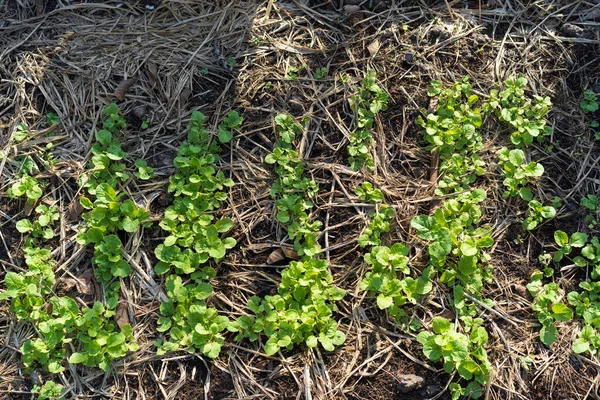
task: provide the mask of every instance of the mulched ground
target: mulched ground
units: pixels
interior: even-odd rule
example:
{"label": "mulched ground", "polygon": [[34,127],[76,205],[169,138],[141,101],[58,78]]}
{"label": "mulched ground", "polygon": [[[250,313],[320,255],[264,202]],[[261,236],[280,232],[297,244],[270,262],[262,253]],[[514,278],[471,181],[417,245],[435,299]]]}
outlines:
{"label": "mulched ground", "polygon": [[[487,314],[488,354],[494,369],[485,399],[588,399],[597,396],[597,360],[573,356],[571,346],[579,322],[561,323],[559,341],[549,349],[539,342],[530,300],[524,289],[542,251],[549,249],[554,229],[587,231],[578,199],[589,193],[600,194],[599,144],[594,139],[578,106],[585,88],[600,90],[599,5],[592,2],[550,1],[451,1],[429,6],[417,1],[173,1],[108,2],[11,0],[0,2],[0,276],[20,264],[22,237],[14,228],[14,221],[22,217],[24,203],[6,198],[5,192],[20,165],[14,156],[26,153],[37,159],[50,140],[58,163],[36,176],[47,182],[45,201],[56,202],[62,212],[61,237],[55,244],[57,263],[76,275],[90,268],[90,257],[74,242],[78,221],[72,209],[78,195],[77,178],[84,172],[102,106],[117,101],[130,126],[121,141],[130,161],[144,157],[158,174],[150,183],[126,188],[158,220],[171,200],[165,190],[176,152],[185,135],[185,126],[193,110],[204,112],[211,130],[231,108],[245,117],[241,132],[223,154],[222,168],[236,183],[223,214],[232,217],[238,245],[217,268],[212,304],[233,318],[244,309],[250,292],[261,296],[274,292],[283,265],[267,265],[268,257],[285,236],[275,223],[269,190],[274,176],[262,160],[276,142],[272,119],[279,111],[306,118],[303,156],[309,173],[320,183],[316,217],[328,221],[327,235],[322,238],[337,286],[349,290],[336,316],[349,340],[333,353],[298,349],[278,357],[263,357],[259,344],[229,341],[220,358],[212,363],[190,354],[154,355],[159,299],[143,290],[142,279],[134,274],[126,283],[141,350],[117,364],[108,375],[78,367],[70,369],[58,378],[83,398],[164,399],[282,399],[303,398],[390,399],[448,399],[449,376],[425,359],[419,345],[358,292],[357,285],[365,271],[356,239],[364,227],[366,208],[358,212],[346,194],[367,178],[382,189],[397,215],[389,240],[409,244],[417,268],[423,264],[420,243],[409,229],[410,218],[429,211],[431,160],[415,121],[420,109],[430,108],[427,87],[434,78],[448,85],[468,74],[478,95],[486,93],[510,74],[522,74],[530,81],[530,94],[552,97],[553,107],[548,119],[554,130],[551,150],[545,145],[534,146],[529,155],[547,170],[537,189],[547,203],[556,195],[564,200],[557,217],[530,234],[520,228],[524,205],[503,199],[501,183],[494,172],[495,151],[507,143],[509,132],[491,124],[484,131],[487,174],[475,183],[488,191],[485,221],[492,226],[496,245],[493,251],[494,283],[484,289],[507,319]],[[346,149],[354,118],[348,102],[367,70],[373,70],[390,96],[389,110],[380,115],[375,128],[377,171],[368,175],[348,169]],[[23,374],[16,348],[34,332],[16,321],[4,303],[0,307],[0,398],[26,399],[35,379]],[[126,249],[150,274],[155,260],[153,250],[164,235],[157,226],[144,231],[140,247]],[[17,123],[27,123],[35,141],[18,147],[10,140]],[[443,311],[425,300],[412,311],[417,318],[428,317]],[[406,374],[420,375],[424,382],[411,392],[401,393]],[[116,99],[115,90],[130,77],[135,79],[122,102]],[[48,133],[45,118],[48,111],[60,115],[61,123]],[[559,277],[565,289],[582,277]],[[325,79],[312,78],[320,66],[328,69]],[[446,296],[440,284],[430,298]],[[526,369],[520,359],[526,355],[534,360]],[[299,70],[295,79],[288,78],[291,67]],[[149,129],[140,130],[145,119],[152,120]]]}

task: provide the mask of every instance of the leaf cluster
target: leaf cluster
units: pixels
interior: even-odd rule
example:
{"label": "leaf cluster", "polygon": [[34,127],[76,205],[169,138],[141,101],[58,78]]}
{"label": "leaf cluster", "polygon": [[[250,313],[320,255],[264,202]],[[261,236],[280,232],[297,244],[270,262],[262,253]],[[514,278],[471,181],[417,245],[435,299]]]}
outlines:
{"label": "leaf cluster", "polygon": [[7,195],[11,198],[27,197],[27,203],[32,205],[42,196],[43,192],[41,183],[35,178],[31,176],[26,173],[24,173],[20,178],[15,181],[7,191]]}
{"label": "leaf cluster", "polygon": [[302,177],[303,165],[293,147],[293,141],[301,129],[291,116],[278,115],[275,120],[280,138],[271,154],[265,158],[265,162],[275,165],[277,179],[271,191],[272,197],[276,198],[277,218],[280,222],[288,224],[288,236],[294,240],[294,248],[298,254],[303,255],[302,259],[290,263],[289,267],[282,271],[280,284],[275,295],[262,298],[254,296],[250,299],[248,307],[254,314],[241,316],[229,327],[233,331],[238,331],[237,340],[245,338],[255,341],[262,332],[269,337],[264,346],[265,354],[273,355],[283,348],[292,349],[295,345],[306,344],[309,348],[320,345],[329,352],[345,341],[345,336],[331,316],[336,309],[335,302],[345,297],[345,291],[334,286],[327,261],[320,259],[318,254],[320,247],[317,241],[317,233],[322,225],[320,221],[311,221],[307,212],[313,205],[310,199],[314,197],[318,189],[316,182]]}
{"label": "leaf cluster", "polygon": [[33,222],[27,219],[23,219],[17,222],[16,229],[21,233],[31,232],[31,236],[34,238],[42,238],[46,240],[52,239],[54,236],[53,228],[49,225],[53,222],[57,221],[60,217],[57,211],[57,207],[55,206],[38,205],[35,209],[35,211],[38,215],[37,219],[34,219]]}
{"label": "leaf cluster", "polygon": [[275,296],[265,296],[264,300],[255,296],[251,298],[248,307],[256,316],[242,316],[232,325],[239,330],[237,340],[247,337],[252,341],[257,339],[259,334],[263,333],[269,338],[265,344],[264,349],[266,354],[271,355],[283,348],[291,349],[296,345],[304,343],[309,347],[315,347],[320,343],[325,350],[330,351],[345,341],[345,335],[338,328],[337,324],[331,317],[336,308],[334,303],[344,298],[345,292],[332,284],[332,278],[326,261],[310,257],[305,257],[299,261],[290,263],[289,267],[282,272],[281,283]]}
{"label": "leaf cluster", "polygon": [[526,78],[512,75],[504,83],[504,88],[500,91],[495,89],[491,90],[489,99],[483,106],[484,112],[495,112],[499,120],[507,124],[511,127],[511,142],[518,147],[523,147],[532,144],[535,138],[539,143],[547,136],[551,135],[552,129],[546,125],[546,121],[544,118],[548,113],[552,105],[549,97],[533,96],[533,101],[525,95],[525,90],[528,82]]}
{"label": "leaf cluster", "polygon": [[439,168],[440,181],[436,190],[436,194],[441,195],[455,192],[468,188],[483,172],[484,163],[479,157],[477,152],[482,149],[482,137],[479,132],[482,122],[481,108],[474,108],[479,98],[472,92],[472,88],[468,77],[464,77],[461,82],[456,82],[451,88],[443,89],[440,81],[433,81],[428,92],[429,96],[438,96],[438,106],[435,113],[422,112],[426,117],[419,116],[416,123],[423,128],[423,134],[425,141],[429,144],[428,149],[439,152],[440,163]]}
{"label": "leaf cluster", "polygon": [[488,340],[487,331],[482,327],[473,327],[469,336],[457,331],[455,324],[444,318],[439,317],[434,317],[433,322],[432,332],[424,331],[417,336],[417,341],[423,345],[423,353],[432,361],[442,361],[444,369],[448,374],[456,371],[461,378],[470,381],[464,389],[459,383],[451,383],[452,400],[457,400],[462,396],[477,399],[483,394],[485,385],[489,378],[491,366],[487,358],[487,354],[484,347]]}
{"label": "leaf cluster", "polygon": [[[221,149],[204,127],[205,116],[195,110],[187,127],[188,138],[180,147],[174,163],[178,170],[170,179],[169,190],[175,197],[173,204],[166,209],[164,218],[159,226],[169,234],[155,250],[155,254],[159,261],[155,267],[156,273],[165,274],[168,300],[160,304],[159,332],[168,332],[168,339],[155,341],[159,354],[184,349],[191,353],[199,352],[210,358],[217,358],[225,341],[221,333],[229,327],[231,321],[225,316],[220,316],[215,308],[207,306],[205,301],[212,293],[212,285],[207,281],[215,276],[215,270],[208,263],[211,259],[218,262],[226,255],[226,251],[237,245],[234,238],[221,236],[232,228],[234,222],[228,218],[216,219],[212,212],[219,209],[227,197],[226,188],[233,187],[233,181],[216,167]],[[236,111],[231,111],[218,127],[218,138],[223,143],[231,141],[234,130],[238,129],[243,120]]]}
{"label": "leaf cluster", "polygon": [[291,116],[280,114],[275,119],[280,139],[276,144],[272,152],[265,157],[265,163],[274,165],[277,178],[270,191],[271,196],[276,198],[277,220],[288,225],[288,237],[294,241],[294,246],[299,255],[313,256],[321,250],[317,240],[317,234],[322,226],[321,221],[311,221],[307,212],[313,208],[313,200],[318,192],[318,185],[314,180],[303,176],[304,166],[296,151],[291,147],[295,138],[301,131],[301,127],[295,122]]}
{"label": "leaf cluster", "polygon": [[528,210],[527,217],[523,220],[522,225],[523,229],[528,230],[533,230],[546,219],[553,218],[556,214],[556,209],[552,206],[545,206],[540,202],[536,200],[530,200],[528,203]]}
{"label": "leaf cluster", "polygon": [[527,187],[528,184],[535,183],[535,179],[543,175],[544,169],[542,165],[534,161],[527,163],[525,157],[525,153],[520,149],[514,149],[510,150],[505,146],[497,152],[499,163],[504,179],[503,183],[506,189],[503,194],[504,197],[519,195],[524,201],[531,201],[533,197],[531,189]]}
{"label": "leaf cluster", "polygon": [[415,305],[419,297],[430,292],[432,288],[431,277],[431,268],[426,268],[418,279],[410,278],[410,270],[408,266],[408,249],[404,244],[396,243],[390,247],[384,246],[375,246],[364,257],[364,261],[370,268],[360,283],[360,289],[368,291],[371,296],[377,296],[377,305],[379,309],[386,309],[390,315],[398,320],[406,314],[402,308],[407,302]]}
{"label": "leaf cluster", "polygon": [[357,96],[353,96],[351,106],[356,118],[357,130],[350,133],[350,143],[347,149],[351,168],[356,171],[361,169],[364,165],[373,170],[375,166],[370,152],[373,144],[372,130],[375,116],[380,112],[387,110],[388,94],[377,84],[375,71],[370,70],[363,79],[361,87]]}
{"label": "leaf cluster", "polygon": [[565,303],[561,301],[562,295],[559,286],[554,282],[543,284],[544,275],[541,271],[537,270],[532,273],[530,282],[527,286],[528,291],[535,298],[532,306],[533,311],[537,313],[538,320],[542,325],[540,332],[540,338],[543,343],[549,346],[556,341],[558,335],[558,331],[554,323],[556,321],[567,321],[571,319],[573,315],[572,311]]}

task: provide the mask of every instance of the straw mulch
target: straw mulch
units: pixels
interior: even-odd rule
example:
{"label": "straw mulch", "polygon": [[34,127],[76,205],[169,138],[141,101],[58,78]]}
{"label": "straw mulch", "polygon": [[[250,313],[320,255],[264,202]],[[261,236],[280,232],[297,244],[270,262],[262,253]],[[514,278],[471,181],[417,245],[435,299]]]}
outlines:
{"label": "straw mulch", "polygon": [[[321,185],[315,216],[326,222],[321,241],[337,285],[349,291],[336,316],[348,338],[344,345],[331,354],[299,348],[280,357],[265,357],[258,344],[228,340],[221,357],[213,362],[185,352],[158,357],[151,342],[159,336],[155,329],[163,281],[153,273],[154,249],[164,236],[157,226],[135,236],[125,245],[135,273],[121,285],[140,350],[114,365],[110,373],[72,366],[55,379],[83,398],[154,399],[272,399],[295,398],[400,399],[447,398],[451,377],[425,359],[413,336],[401,331],[357,286],[365,272],[356,238],[364,227],[369,209],[358,205],[352,190],[367,178],[377,184],[396,211],[396,222],[388,241],[408,243],[415,268],[423,267],[422,246],[408,227],[412,216],[428,212],[433,189],[430,179],[431,158],[414,123],[420,109],[431,107],[425,92],[431,79],[440,79],[446,86],[468,74],[477,92],[485,94],[513,72],[527,77],[533,94],[552,97],[553,151],[538,145],[529,155],[547,168],[538,195],[548,203],[557,194],[564,204],[557,218],[529,235],[518,226],[526,211],[521,204],[503,199],[500,180],[494,172],[495,151],[507,142],[507,133],[495,127],[487,129],[484,159],[490,172],[476,183],[487,190],[486,221],[493,227],[496,245],[492,254],[495,281],[484,294],[495,301],[497,314],[482,309],[490,339],[487,350],[494,369],[485,399],[597,399],[599,361],[573,355],[570,346],[579,328],[577,322],[562,323],[560,340],[549,349],[538,341],[536,320],[524,287],[554,229],[585,230],[579,199],[587,193],[600,193],[600,154],[578,105],[585,88],[600,88],[599,3],[595,1],[444,1],[371,1],[220,1],[104,2],[0,0],[0,273],[20,269],[22,237],[13,226],[27,211],[22,203],[3,196],[19,168],[16,154],[36,156],[52,141],[56,164],[36,177],[47,181],[45,202],[56,203],[61,211],[60,239],[53,243],[59,278],[78,277],[91,267],[89,253],[74,241],[80,222],[75,205],[81,193],[76,181],[86,167],[102,107],[117,101],[130,126],[122,141],[131,161],[144,157],[158,175],[149,183],[124,188],[158,220],[169,201],[166,191],[173,158],[186,133],[185,128],[193,109],[204,113],[212,131],[229,110],[236,109],[246,118],[242,130],[223,156],[222,169],[236,181],[223,214],[233,218],[238,245],[218,267],[212,304],[232,319],[244,311],[250,295],[270,293],[277,285],[281,266],[266,263],[285,237],[275,222],[269,190],[274,174],[262,161],[275,142],[272,118],[280,111],[307,118],[300,146],[308,171]],[[373,70],[390,95],[390,108],[376,121],[376,171],[371,177],[348,169],[345,146],[354,124],[348,101],[367,70]],[[49,378],[46,374],[23,375],[18,347],[35,332],[15,320],[4,303],[0,308],[0,398],[27,399],[32,385]],[[433,294],[414,309],[415,316],[427,321],[434,315],[447,315],[447,289],[437,284]],[[33,133],[32,140],[16,145],[11,138],[18,123],[24,121]],[[400,392],[406,373],[423,377],[424,385],[405,395]],[[578,276],[568,271],[559,280],[565,288],[576,286]],[[49,128],[45,121],[48,111],[60,115],[60,125]],[[329,69],[325,79],[312,79],[320,66]],[[289,79],[290,66],[299,69],[297,79]],[[152,120],[149,129],[139,129],[145,119]],[[524,365],[525,355],[534,361]]]}

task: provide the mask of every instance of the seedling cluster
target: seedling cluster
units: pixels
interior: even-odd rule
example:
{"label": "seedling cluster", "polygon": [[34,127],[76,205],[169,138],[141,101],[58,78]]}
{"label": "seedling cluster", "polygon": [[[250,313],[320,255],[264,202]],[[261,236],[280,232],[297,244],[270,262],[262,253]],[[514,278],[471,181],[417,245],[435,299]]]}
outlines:
{"label": "seedling cluster", "polygon": [[253,341],[257,340],[261,333],[269,338],[264,345],[265,354],[273,355],[283,348],[292,349],[297,345],[304,344],[312,349],[320,344],[328,352],[345,341],[345,334],[338,328],[338,324],[333,318],[333,314],[337,309],[335,303],[345,297],[345,291],[334,286],[328,263],[320,257],[320,247],[317,241],[317,234],[322,225],[320,221],[311,222],[311,217],[307,214],[313,207],[313,201],[318,190],[318,184],[313,180],[302,176],[304,171],[303,162],[293,147],[296,136],[301,132],[301,128],[290,115],[279,115],[275,119],[279,138],[272,152],[265,158],[265,162],[274,165],[277,178],[271,190],[271,196],[276,199],[276,220],[289,226],[287,231],[289,239],[294,241],[294,249],[302,258],[298,261],[293,261],[281,274],[281,282],[275,295],[262,298],[253,295],[247,306],[254,315],[240,316],[233,326],[240,331],[236,337],[239,341],[245,337]]}
{"label": "seedling cluster", "polygon": [[[159,261],[154,270],[159,274],[166,274],[167,300],[161,304],[158,331],[168,333],[169,339],[156,341],[159,354],[180,349],[194,353],[198,351],[210,358],[217,358],[224,342],[223,333],[231,323],[227,317],[218,315],[216,308],[207,305],[205,300],[212,294],[213,289],[209,280],[215,276],[215,269],[208,263],[211,259],[218,262],[226,255],[226,251],[237,245],[234,238],[220,236],[231,229],[233,222],[228,218],[215,219],[213,214],[227,198],[225,190],[233,186],[233,181],[217,168],[221,149],[204,128],[205,116],[199,112],[194,112],[188,125],[188,138],[180,147],[174,162],[178,172],[171,177],[168,189],[175,197],[172,205],[166,209],[164,218],[160,223],[160,227],[169,234],[161,245],[156,248],[155,254]],[[242,118],[233,110],[225,118],[219,129],[218,137],[221,142],[229,142],[241,124]]]}
{"label": "seedling cluster", "polygon": [[351,109],[355,113],[357,129],[350,134],[350,143],[347,149],[349,156],[350,167],[354,170],[359,170],[364,166],[371,170],[375,168],[371,150],[374,141],[372,132],[376,114],[387,109],[388,94],[377,84],[375,71],[370,70],[362,81],[362,85],[358,95],[352,97]]}

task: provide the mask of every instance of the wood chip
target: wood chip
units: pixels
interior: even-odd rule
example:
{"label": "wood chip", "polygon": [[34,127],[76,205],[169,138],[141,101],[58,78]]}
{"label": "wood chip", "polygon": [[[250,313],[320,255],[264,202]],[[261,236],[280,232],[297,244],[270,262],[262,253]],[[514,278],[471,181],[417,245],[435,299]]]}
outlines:
{"label": "wood chip", "polygon": [[136,78],[128,78],[120,83],[117,87],[114,92],[114,96],[119,100],[121,101],[125,99],[125,96],[128,89],[136,82]]}
{"label": "wood chip", "polygon": [[125,325],[130,324],[129,316],[127,304],[124,302],[119,302],[116,308],[114,317],[115,321],[121,330]]}
{"label": "wood chip", "polygon": [[367,46],[367,50],[368,50],[371,56],[371,57],[375,57],[375,56],[378,52],[381,46],[381,44],[379,40],[377,39],[375,39],[372,43]]}

